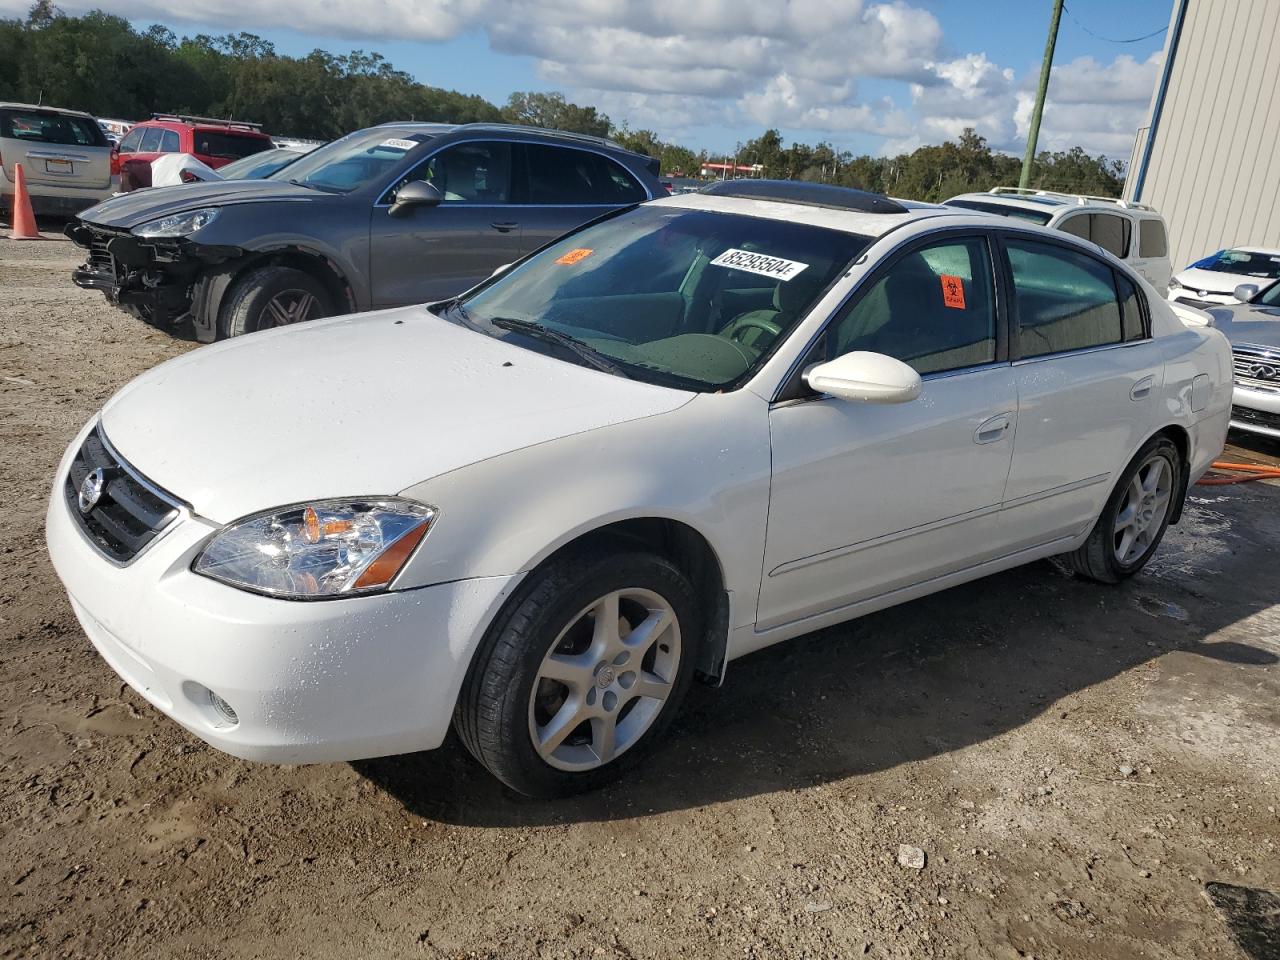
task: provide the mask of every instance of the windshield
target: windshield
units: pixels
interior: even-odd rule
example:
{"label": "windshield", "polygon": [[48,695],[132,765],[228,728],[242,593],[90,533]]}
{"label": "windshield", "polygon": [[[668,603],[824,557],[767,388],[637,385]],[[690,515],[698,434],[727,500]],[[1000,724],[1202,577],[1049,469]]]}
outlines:
{"label": "windshield", "polygon": [[1280,279],[1280,254],[1259,252],[1227,248],[1190,265],[1192,269],[1199,269],[1215,272],[1221,272],[1271,280]]}
{"label": "windshield", "polygon": [[761,365],[836,278],[871,242],[868,237],[780,220],[648,204],[630,210],[557,241],[512,272],[462,301],[462,318],[492,334],[547,352],[564,353],[547,337],[536,338],[518,327],[529,322],[576,339],[629,377],[695,390],[721,390],[739,385]]}
{"label": "windshield", "polygon": [[234,161],[220,168],[218,172],[224,179],[263,179],[274,173],[305,155],[300,151],[277,148]]}
{"label": "windshield", "polygon": [[268,179],[281,179],[332,192],[348,193],[388,176],[410,151],[431,138],[431,134],[417,132],[404,136],[384,128],[374,128],[356,132],[318,148],[294,163],[272,175]]}
{"label": "windshield", "polygon": [[992,202],[965,200],[948,200],[944,205],[990,213],[1031,222],[1040,225],[1046,225],[1051,217],[1050,213],[1009,205]]}

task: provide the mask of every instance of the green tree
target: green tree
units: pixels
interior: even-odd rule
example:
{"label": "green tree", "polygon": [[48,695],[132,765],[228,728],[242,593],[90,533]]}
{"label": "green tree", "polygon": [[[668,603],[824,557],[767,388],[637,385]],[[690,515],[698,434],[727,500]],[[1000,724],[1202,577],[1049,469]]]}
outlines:
{"label": "green tree", "polygon": [[598,112],[595,107],[585,107],[566,101],[564,95],[558,92],[550,93],[529,91],[511,93],[502,114],[509,122],[605,137],[610,134],[611,124],[607,116]]}

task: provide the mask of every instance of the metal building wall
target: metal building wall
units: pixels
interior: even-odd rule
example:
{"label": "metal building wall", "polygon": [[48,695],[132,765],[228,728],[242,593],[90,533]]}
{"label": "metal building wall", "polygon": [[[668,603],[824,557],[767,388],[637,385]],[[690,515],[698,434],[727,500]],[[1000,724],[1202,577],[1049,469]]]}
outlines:
{"label": "metal building wall", "polygon": [[1139,177],[1146,130],[1139,133],[1138,170],[1131,166],[1124,197],[1155,206],[1169,223],[1171,260],[1175,272],[1204,256],[1227,246],[1253,245],[1280,248],[1280,95],[1280,0],[1185,0],[1181,30],[1176,30],[1182,0],[1175,0],[1165,57],[1175,43],[1172,64],[1158,117],[1162,91],[1156,89],[1149,126],[1156,128],[1143,176]]}

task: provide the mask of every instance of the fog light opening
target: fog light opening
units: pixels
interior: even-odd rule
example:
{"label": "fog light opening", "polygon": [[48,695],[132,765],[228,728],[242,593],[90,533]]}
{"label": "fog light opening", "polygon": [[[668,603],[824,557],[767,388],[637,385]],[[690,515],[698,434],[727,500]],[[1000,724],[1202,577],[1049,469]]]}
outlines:
{"label": "fog light opening", "polygon": [[238,724],[238,717],[235,711],[227,701],[211,690],[208,693],[210,706],[226,726],[234,726]]}
{"label": "fog light opening", "polygon": [[198,710],[205,722],[214,730],[227,730],[238,725],[239,721],[238,714],[228,701],[203,685],[193,681],[184,681],[183,691],[187,698]]}

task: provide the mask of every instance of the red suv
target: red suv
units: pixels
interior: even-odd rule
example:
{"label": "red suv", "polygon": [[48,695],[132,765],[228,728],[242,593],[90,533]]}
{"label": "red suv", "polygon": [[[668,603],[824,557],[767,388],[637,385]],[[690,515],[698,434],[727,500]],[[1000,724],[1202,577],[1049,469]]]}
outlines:
{"label": "red suv", "polygon": [[166,153],[187,153],[214,169],[233,161],[275,147],[271,138],[262,132],[259,124],[238,121],[186,116],[155,114],[152,119],[133,126],[112,153],[112,173],[120,175],[121,191],[151,186],[151,161]]}

